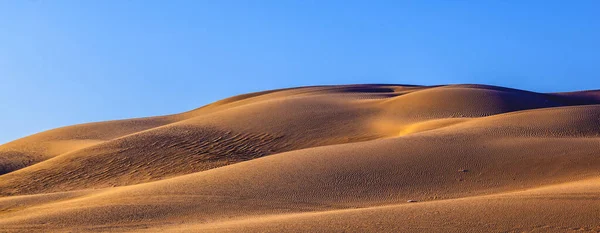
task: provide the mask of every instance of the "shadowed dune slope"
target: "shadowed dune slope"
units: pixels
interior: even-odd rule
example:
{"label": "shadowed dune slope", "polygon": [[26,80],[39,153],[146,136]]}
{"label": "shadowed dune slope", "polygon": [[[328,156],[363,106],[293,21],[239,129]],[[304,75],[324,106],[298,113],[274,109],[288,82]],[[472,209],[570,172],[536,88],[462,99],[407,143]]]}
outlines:
{"label": "shadowed dune slope", "polygon": [[20,139],[0,146],[0,174],[7,173],[45,160],[61,154],[104,142],[119,137],[166,124],[176,121],[173,117],[165,116],[167,117],[156,117],[94,123],[84,124],[60,128],[47,131]]}
{"label": "shadowed dune slope", "polygon": [[600,232],[598,221],[600,217],[597,198],[600,193],[600,180],[594,179],[557,185],[517,192],[440,201],[394,205],[347,210],[338,210],[293,214],[269,215],[252,218],[229,220],[207,224],[172,224],[157,228],[162,231],[177,232],[343,232],[490,232]]}
{"label": "shadowed dune slope", "polygon": [[168,116],[86,124],[51,130],[0,146],[0,164],[6,173],[0,178],[0,224],[1,231],[213,231],[217,232],[344,231],[356,232],[373,231],[518,231],[561,232],[571,230],[595,231],[600,230],[600,119],[600,99],[596,91],[546,94],[486,85],[408,86],[378,85],[316,86],[253,93],[230,98],[187,112]]}

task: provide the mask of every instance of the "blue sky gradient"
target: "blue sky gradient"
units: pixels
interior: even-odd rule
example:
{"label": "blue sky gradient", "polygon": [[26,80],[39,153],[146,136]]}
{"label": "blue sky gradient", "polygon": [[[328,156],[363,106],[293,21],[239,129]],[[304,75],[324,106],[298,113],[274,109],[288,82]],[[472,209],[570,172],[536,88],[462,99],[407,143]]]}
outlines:
{"label": "blue sky gradient", "polygon": [[270,89],[308,85],[363,83],[435,84],[474,83],[497,85],[543,92],[553,92],[600,88],[600,28],[600,1],[225,1],[144,1],[140,0],[116,1],[68,1],[30,0],[30,1],[0,1],[0,105],[4,111],[0,115],[0,143],[52,128],[86,122],[167,114],[189,110],[232,95]]}

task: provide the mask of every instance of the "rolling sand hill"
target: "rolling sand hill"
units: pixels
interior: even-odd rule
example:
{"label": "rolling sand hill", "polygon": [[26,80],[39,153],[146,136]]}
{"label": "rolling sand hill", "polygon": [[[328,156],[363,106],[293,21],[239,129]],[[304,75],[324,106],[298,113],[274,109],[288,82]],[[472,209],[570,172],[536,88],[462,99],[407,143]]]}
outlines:
{"label": "rolling sand hill", "polygon": [[188,112],[166,116],[83,124],[50,130],[14,141],[0,146],[0,232],[134,231],[139,232],[429,232],[562,232],[575,231],[600,232],[600,90],[563,93],[542,93],[485,85],[410,86],[398,85],[347,85],[294,88],[239,95]]}

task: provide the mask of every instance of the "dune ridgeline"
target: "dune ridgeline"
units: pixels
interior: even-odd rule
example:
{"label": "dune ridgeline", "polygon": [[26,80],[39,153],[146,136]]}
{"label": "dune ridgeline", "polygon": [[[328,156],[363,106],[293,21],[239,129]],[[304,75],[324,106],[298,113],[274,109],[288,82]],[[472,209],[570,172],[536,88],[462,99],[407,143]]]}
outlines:
{"label": "dune ridgeline", "polygon": [[345,85],[292,88],[240,95],[219,101],[191,111],[173,115],[83,124],[53,129],[0,145],[0,232],[68,232],[73,231],[170,232],[535,232],[600,231],[600,90],[563,93],[542,93],[485,85],[410,86],[403,85]]}

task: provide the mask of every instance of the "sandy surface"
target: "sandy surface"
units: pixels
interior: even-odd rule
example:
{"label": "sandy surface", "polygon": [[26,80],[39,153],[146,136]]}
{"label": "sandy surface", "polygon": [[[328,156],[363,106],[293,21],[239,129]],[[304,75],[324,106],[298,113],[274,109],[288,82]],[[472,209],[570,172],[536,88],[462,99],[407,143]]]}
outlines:
{"label": "sandy surface", "polygon": [[574,232],[600,232],[600,90],[563,93],[538,93],[501,87],[477,85],[421,86],[380,85],[349,85],[294,88],[254,93],[233,97],[190,111],[174,115],[84,124],[54,129],[17,140],[0,146],[0,232],[67,232],[71,231],[178,232]]}

